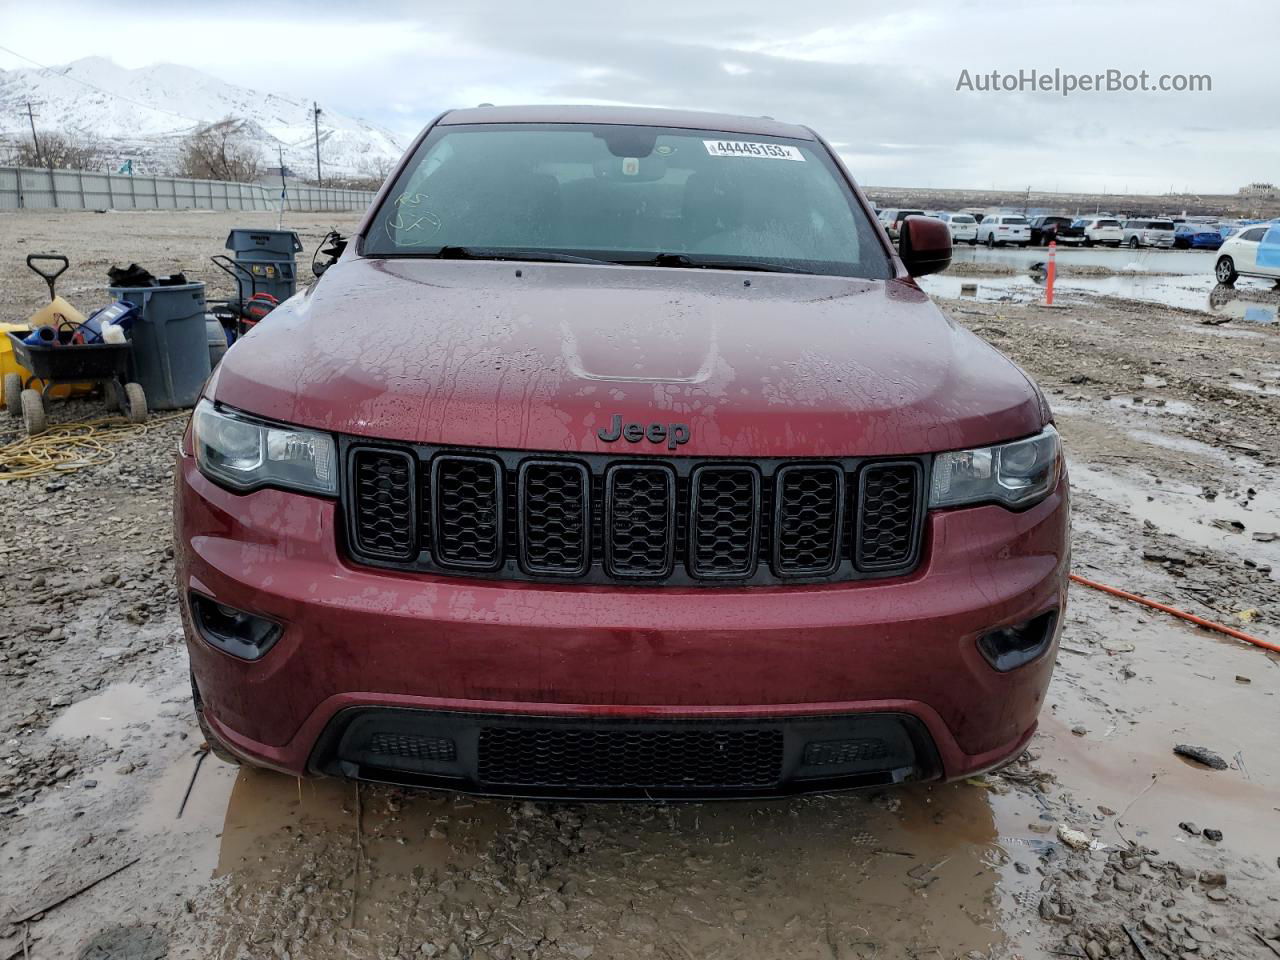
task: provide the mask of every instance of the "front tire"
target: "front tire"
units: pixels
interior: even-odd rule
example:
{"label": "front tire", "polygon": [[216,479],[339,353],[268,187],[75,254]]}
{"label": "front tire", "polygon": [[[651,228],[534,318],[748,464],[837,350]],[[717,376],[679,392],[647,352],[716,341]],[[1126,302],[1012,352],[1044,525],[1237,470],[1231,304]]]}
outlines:
{"label": "front tire", "polygon": [[1215,277],[1220,284],[1229,286],[1234,284],[1238,276],[1233,259],[1229,256],[1221,256],[1217,262],[1215,268]]}
{"label": "front tire", "polygon": [[23,391],[23,377],[17,373],[8,373],[3,377],[3,387],[5,406],[9,415],[15,417],[22,416],[22,406],[21,395]]}
{"label": "front tire", "polygon": [[44,433],[48,427],[46,414],[41,393],[31,389],[26,389],[21,391],[20,397],[21,409],[26,431],[29,436],[34,436]]}
{"label": "front tire", "polygon": [[1092,239],[1086,236],[1082,242],[1083,247],[1091,247],[1094,245]]}
{"label": "front tire", "polygon": [[994,249],[996,245],[995,242],[994,233],[988,235],[986,239],[986,246],[990,249]]}
{"label": "front tire", "polygon": [[1132,237],[1129,242],[1129,247],[1132,249],[1137,249],[1142,245],[1137,237]]}
{"label": "front tire", "polygon": [[125,411],[130,422],[137,424],[143,423],[147,420],[148,412],[148,406],[144,391],[141,385],[135,382],[128,382],[124,386]]}

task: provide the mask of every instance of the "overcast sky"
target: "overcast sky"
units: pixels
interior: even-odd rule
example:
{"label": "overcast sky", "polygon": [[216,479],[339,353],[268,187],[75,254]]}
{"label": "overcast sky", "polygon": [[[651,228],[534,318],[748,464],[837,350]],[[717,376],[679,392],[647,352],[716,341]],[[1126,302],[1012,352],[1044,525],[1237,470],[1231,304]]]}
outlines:
{"label": "overcast sky", "polygon": [[[1252,180],[1280,181],[1280,85],[1274,79],[1280,23],[1278,0],[1035,0],[847,2],[689,0],[652,3],[571,1],[426,3],[216,2],[155,4],[0,0],[0,43],[46,64],[104,54],[127,68],[174,61],[250,87],[319,99],[322,105],[381,123],[407,138],[443,108],[480,103],[608,102],[682,106],[770,116],[809,124],[834,142],[861,183],[870,185],[1083,190],[1229,192]],[[1085,73],[1211,74],[1211,93],[957,92],[960,73],[1055,69]],[[0,51],[0,68],[30,66]]]}

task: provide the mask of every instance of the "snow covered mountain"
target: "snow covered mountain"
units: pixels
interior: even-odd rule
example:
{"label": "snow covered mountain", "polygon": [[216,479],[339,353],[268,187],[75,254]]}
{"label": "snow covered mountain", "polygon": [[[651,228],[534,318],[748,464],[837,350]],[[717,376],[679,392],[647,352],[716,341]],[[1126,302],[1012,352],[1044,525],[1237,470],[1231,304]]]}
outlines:
{"label": "snow covered mountain", "polygon": [[[266,93],[231,84],[189,67],[165,64],[130,70],[102,57],[89,57],[49,70],[37,68],[0,71],[0,142],[13,143],[29,137],[26,102],[35,104],[37,130],[84,134],[100,143],[113,163],[132,158],[137,173],[170,173],[182,138],[199,126],[229,117],[246,121],[261,151],[264,167],[277,165],[278,150],[282,149],[285,165],[304,178],[315,177],[314,131],[310,101],[284,94]],[[382,176],[404,150],[394,134],[369,122],[333,111],[320,103],[320,147],[324,178]]]}

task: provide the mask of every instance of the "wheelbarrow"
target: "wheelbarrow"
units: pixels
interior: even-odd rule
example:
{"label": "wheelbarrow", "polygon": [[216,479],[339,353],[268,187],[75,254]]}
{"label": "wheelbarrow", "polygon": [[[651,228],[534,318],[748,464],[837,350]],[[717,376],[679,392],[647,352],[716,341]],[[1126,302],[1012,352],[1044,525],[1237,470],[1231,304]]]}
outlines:
{"label": "wheelbarrow", "polygon": [[[130,343],[65,343],[33,344],[9,331],[15,360],[31,374],[25,379],[18,373],[5,374],[4,393],[8,413],[22,416],[28,435],[37,435],[47,430],[46,401],[51,389],[60,384],[92,383],[102,385],[108,410],[121,410],[132,423],[143,423],[147,417],[147,401],[141,384],[127,381],[131,352]],[[67,257],[33,254],[26,258],[28,266],[45,280],[53,298],[55,280],[68,266]],[[35,263],[43,260],[61,262],[61,268],[51,274],[42,270]],[[65,319],[60,326],[73,328],[80,325]],[[31,388],[36,381],[44,381],[40,390]]]}

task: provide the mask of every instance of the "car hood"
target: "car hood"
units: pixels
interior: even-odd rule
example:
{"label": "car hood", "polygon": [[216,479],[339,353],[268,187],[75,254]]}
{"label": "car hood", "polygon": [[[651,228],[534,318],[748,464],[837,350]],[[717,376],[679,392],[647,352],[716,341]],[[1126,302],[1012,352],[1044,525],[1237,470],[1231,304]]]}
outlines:
{"label": "car hood", "polygon": [[674,268],[346,257],[308,290],[282,305],[228,351],[209,387],[217,401],[263,417],[353,435],[417,442],[504,448],[648,454],[668,451],[647,441],[606,443],[599,435],[618,414],[627,422],[688,425],[689,441],[678,449],[683,454],[742,456],[898,455],[982,445],[1033,433],[1042,427],[1041,401],[1019,368],[977,337],[950,321],[911,282]]}

